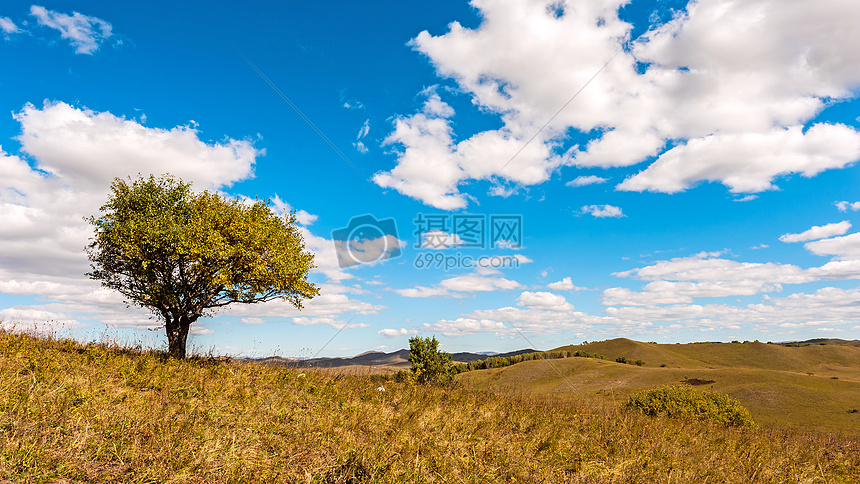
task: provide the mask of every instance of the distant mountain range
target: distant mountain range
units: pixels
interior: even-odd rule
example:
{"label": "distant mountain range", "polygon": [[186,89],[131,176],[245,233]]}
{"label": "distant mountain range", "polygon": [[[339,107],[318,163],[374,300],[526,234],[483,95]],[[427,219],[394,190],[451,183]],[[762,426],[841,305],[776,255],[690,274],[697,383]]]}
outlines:
{"label": "distant mountain range", "polygon": [[[397,369],[408,369],[410,365],[408,348],[388,353],[375,351],[368,351],[352,357],[316,358],[309,359],[273,357],[246,359],[267,364],[272,364],[306,368],[310,367],[335,368],[353,366],[386,367]],[[452,359],[455,363],[466,363],[471,361],[482,360],[491,357],[508,357],[521,354],[542,351],[534,349],[523,349],[504,353],[486,352],[465,352],[451,353]],[[860,345],[860,340],[847,340],[832,338],[817,338],[801,341],[794,341],[780,342],[776,344],[819,344],[850,345],[855,346]]]}
{"label": "distant mountain range", "polygon": [[[382,366],[407,370],[410,366],[408,349],[402,349],[390,353],[370,351],[348,358],[343,357],[335,358],[295,359],[277,357],[271,357],[256,359],[254,361],[270,364],[278,364],[297,367],[328,367],[333,368],[349,366]],[[539,351],[535,349],[523,349],[505,353],[483,352],[472,353],[466,352],[451,353],[452,359],[455,363],[465,363],[497,356],[511,356]]]}

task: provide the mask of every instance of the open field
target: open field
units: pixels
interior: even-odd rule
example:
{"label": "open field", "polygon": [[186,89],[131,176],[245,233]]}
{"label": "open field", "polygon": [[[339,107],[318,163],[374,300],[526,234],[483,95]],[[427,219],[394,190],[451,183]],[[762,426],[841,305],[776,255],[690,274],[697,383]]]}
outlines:
{"label": "open field", "polygon": [[[835,344],[794,347],[753,342],[745,343],[701,343],[672,345],[643,343],[625,339],[616,339],[587,345],[567,346],[558,349],[572,351],[581,350],[604,355],[607,359],[574,358],[523,362],[509,367],[468,372],[457,377],[467,388],[498,392],[532,392],[542,394],[583,394],[589,402],[620,402],[635,391],[690,380],[709,382],[701,386],[734,397],[750,410],[756,421],[762,425],[824,430],[855,431],[860,433],[860,346],[853,344]],[[615,359],[622,356],[630,360],[643,359],[645,366],[616,363]]]}
{"label": "open field", "polygon": [[[613,398],[595,399],[587,406],[579,397],[508,392],[499,395],[460,387],[436,387],[394,382],[378,375],[351,376],[276,366],[202,359],[177,362],[155,353],[0,333],[0,479],[20,482],[654,482],[856,482],[860,477],[860,438],[850,435],[768,428],[750,429],[725,428],[704,423],[649,417],[619,408]],[[529,369],[529,362],[508,369]],[[474,377],[495,374],[481,371]]]}

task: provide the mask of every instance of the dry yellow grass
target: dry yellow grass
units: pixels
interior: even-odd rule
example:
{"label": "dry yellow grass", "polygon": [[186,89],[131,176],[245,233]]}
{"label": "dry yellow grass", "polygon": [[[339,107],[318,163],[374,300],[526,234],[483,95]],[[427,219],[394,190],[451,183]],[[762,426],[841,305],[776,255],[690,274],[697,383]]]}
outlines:
{"label": "dry yellow grass", "polygon": [[[702,388],[727,394],[737,399],[750,410],[757,422],[766,426],[833,431],[852,431],[860,434],[860,412],[852,413],[853,408],[860,410],[860,347],[835,345],[794,347],[756,343],[706,343],[657,345],[622,339],[560,348],[572,351],[581,350],[605,355],[607,359],[568,358],[545,361],[529,361],[503,368],[469,372],[460,375],[459,379],[467,388],[505,393],[512,390],[544,394],[574,393],[571,383],[589,399],[598,402],[621,402],[634,392],[693,379],[713,381]],[[613,361],[619,356],[646,361],[646,366],[625,365]]]}
{"label": "dry yellow grass", "polygon": [[174,361],[159,354],[1,333],[0,348],[0,478],[16,482],[622,482],[646,483],[663,482],[858,482],[860,478],[860,440],[850,436],[771,429],[761,430],[726,428],[698,422],[646,417],[605,401],[586,406],[581,399],[568,395],[497,394],[456,387],[425,387],[385,380],[385,376],[349,375],[214,360]]}

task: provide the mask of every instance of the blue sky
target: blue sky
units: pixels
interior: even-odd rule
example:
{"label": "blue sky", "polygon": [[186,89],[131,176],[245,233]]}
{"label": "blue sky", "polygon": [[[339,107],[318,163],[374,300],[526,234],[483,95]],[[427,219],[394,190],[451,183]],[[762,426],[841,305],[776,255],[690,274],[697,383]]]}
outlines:
{"label": "blue sky", "polygon": [[[199,2],[150,2],[135,7],[116,2],[3,2],[0,12],[0,131],[0,318],[3,324],[61,330],[81,339],[108,337],[157,345],[165,340],[156,320],[85,278],[89,266],[82,249],[91,233],[81,218],[97,213],[113,177],[166,172],[228,196],[269,198],[276,210],[297,210],[308,249],[317,257],[312,279],[323,292],[300,312],[283,303],[230,307],[196,324],[190,342],[197,350],[239,355],[338,356],[406,347],[411,335],[436,335],[448,351],[505,351],[533,345],[540,348],[618,337],[661,342],[753,340],[778,341],[823,337],[857,338],[860,333],[860,191],[857,162],[860,157],[860,54],[847,47],[860,43],[860,7],[855,2],[754,0],[646,1],[591,0],[571,2],[481,0],[470,2],[254,2],[240,7]],[[510,216],[522,239],[464,232],[452,225],[428,234],[416,233],[418,216],[448,222]],[[370,234],[352,246],[337,237],[353,218],[371,214]],[[266,83],[243,56],[270,80],[324,134],[325,140]],[[357,263],[342,268],[350,248],[364,250]],[[483,248],[466,247],[479,234],[486,240]]]}

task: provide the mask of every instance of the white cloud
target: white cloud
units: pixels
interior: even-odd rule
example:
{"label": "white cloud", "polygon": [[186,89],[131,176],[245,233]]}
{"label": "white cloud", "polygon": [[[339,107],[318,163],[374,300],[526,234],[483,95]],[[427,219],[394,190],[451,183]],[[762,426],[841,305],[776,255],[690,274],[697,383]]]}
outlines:
{"label": "white cloud", "polygon": [[852,226],[849,221],[843,221],[838,223],[832,223],[821,226],[815,226],[801,233],[797,234],[788,233],[779,237],[780,241],[788,243],[803,242],[831,237],[845,234]]}
{"label": "white cloud", "polygon": [[504,323],[497,321],[485,319],[481,320],[470,318],[458,318],[454,320],[439,320],[428,328],[435,331],[440,331],[444,336],[449,337],[459,336],[491,331],[500,332],[507,332],[511,330]]}
{"label": "white cloud", "polygon": [[81,328],[83,324],[65,314],[49,311],[37,309],[7,308],[0,311],[0,328],[13,331],[35,331],[41,333],[51,333],[59,331]]}
{"label": "white cloud", "polygon": [[358,151],[364,154],[368,152],[369,150],[361,140],[366,137],[369,133],[370,126],[369,125],[369,119],[367,119],[362,127],[357,134],[356,141],[353,145]]}
{"label": "white cloud", "polygon": [[409,330],[402,328],[398,330],[394,329],[382,329],[376,333],[387,338],[393,338],[403,336],[409,336],[417,334],[417,330],[413,329]]}
{"label": "white cloud", "polygon": [[842,260],[856,259],[860,259],[860,233],[854,233],[845,236],[837,237],[805,243],[804,247],[813,253],[819,255],[833,255]]}
{"label": "white cloud", "polygon": [[615,287],[604,290],[602,298],[602,304],[609,306],[647,306],[659,304],[669,304],[692,303],[693,299],[688,295],[684,295],[669,293],[656,293],[648,291],[644,292],[635,291],[625,288]]}
{"label": "white cloud", "polygon": [[[418,34],[410,45],[429,58],[439,76],[453,79],[479,110],[498,116],[503,125],[499,130],[453,134],[453,110],[434,93],[419,114],[397,118],[388,144],[403,146],[393,170],[377,174],[375,182],[442,209],[464,208],[468,199],[460,190],[468,180],[505,179],[521,186],[542,183],[562,164],[589,167],[630,166],[657,155],[651,166],[619,185],[622,190],[677,192],[705,180],[723,183],[734,192],[747,193],[772,189],[774,178],[796,172],[811,177],[824,170],[842,168],[860,158],[860,133],[844,125],[817,124],[804,133],[803,127],[829,103],[850,99],[860,80],[860,52],[843,47],[860,43],[858,29],[832,27],[860,20],[860,3],[797,0],[788,5],[779,0],[698,0],[669,22],[659,25],[618,53],[628,39],[633,26],[618,19],[618,10],[627,0],[584,0],[558,17],[547,10],[544,0],[522,0],[505,2],[474,1],[482,23],[472,30],[452,21],[445,35]],[[582,133],[598,133],[592,141],[559,154],[561,145],[571,128]],[[559,110],[614,54],[618,54],[565,110]],[[551,118],[546,128],[515,157],[516,152]]]}
{"label": "white cloud", "polygon": [[[292,206],[288,203],[280,199],[279,195],[275,194],[271,201],[271,203],[276,212],[282,215],[287,215],[293,210]],[[302,209],[296,211],[295,215],[298,223],[305,226],[312,225],[318,218],[318,216],[310,213]]]}
{"label": "white cloud", "polygon": [[584,214],[590,214],[595,217],[600,218],[608,218],[606,217],[617,218],[624,217],[624,216],[620,207],[609,205],[586,205],[581,208],[581,212]]}
{"label": "white cloud", "polygon": [[404,297],[417,298],[423,298],[441,296],[459,298],[465,296],[461,293],[486,292],[501,291],[523,288],[521,284],[515,281],[500,277],[501,271],[491,267],[476,267],[474,273],[450,277],[441,281],[438,285],[433,287],[417,286],[413,288],[399,289],[391,289],[396,293]]}
{"label": "white cloud", "polygon": [[240,324],[266,324],[270,322],[265,319],[257,317],[244,317],[246,318],[241,318],[239,321]]}
{"label": "white cloud", "polygon": [[619,277],[632,277],[639,280],[656,281],[664,280],[704,282],[718,282],[752,280],[773,283],[802,283],[810,280],[800,267],[788,264],[772,263],[748,263],[719,258],[713,253],[703,252],[692,256],[676,258],[657,262],[652,265],[612,274]]}
{"label": "white cloud", "polygon": [[[524,147],[525,141],[504,130],[481,133],[459,143],[455,142],[450,118],[455,112],[435,93],[430,93],[421,112],[407,117],[398,117],[395,121],[395,128],[383,144],[400,146],[397,165],[390,171],[377,173],[373,179],[380,187],[396,189],[401,193],[443,210],[454,210],[466,207],[467,199],[457,188],[464,179],[488,179],[494,177],[504,164],[504,160],[508,160],[522,148],[521,153],[505,167],[504,177],[515,182],[530,185],[548,180],[550,172],[560,165],[560,158],[548,159],[551,155],[543,143],[532,143]],[[507,193],[503,189],[496,194]]]}
{"label": "white cloud", "polygon": [[838,202],[834,202],[840,212],[845,212],[848,210],[856,211],[860,210],[860,202],[853,202],[853,203],[845,201],[840,201]]}
{"label": "white cloud", "polygon": [[41,110],[28,103],[14,118],[22,125],[22,131],[18,138],[23,150],[38,160],[40,169],[67,183],[94,188],[98,186],[103,189],[113,178],[148,173],[158,174],[170,173],[188,182],[195,182],[195,189],[213,189],[252,177],[256,157],[264,154],[246,140],[227,139],[218,143],[208,144],[200,140],[196,129],[186,126],[175,127],[169,130],[145,127],[132,120],[116,116],[108,112],[96,112],[83,108],[76,108],[62,102],[46,102]]}
{"label": "white cloud", "polygon": [[618,190],[635,191],[652,191],[670,193],[684,191],[700,181],[718,181],[729,187],[732,192],[739,193],[759,192],[774,189],[773,180],[776,176],[797,173],[810,177],[828,169],[842,168],[860,158],[860,133],[845,125],[816,124],[806,132],[798,125],[787,128],[777,128],[765,133],[717,134],[691,140],[664,153],[649,167],[618,185]]}
{"label": "white cloud", "polygon": [[495,277],[483,276],[476,274],[469,274],[467,275],[457,276],[443,280],[440,284],[443,288],[453,291],[464,292],[481,292],[516,289],[523,287],[518,282],[500,277]]}
{"label": "white cloud", "polygon": [[555,290],[574,290],[578,291],[581,290],[585,290],[588,288],[575,286],[572,282],[572,277],[565,277],[560,281],[555,282],[547,285],[548,288]]}
{"label": "white cloud", "polygon": [[21,32],[21,29],[17,27],[15,23],[11,19],[7,17],[0,17],[0,30],[2,30],[7,39],[9,34],[13,34]]}
{"label": "white cloud", "polygon": [[517,300],[518,305],[534,309],[544,309],[556,311],[573,311],[575,307],[568,302],[563,296],[547,292],[534,292],[526,291],[521,294]]}
{"label": "white cloud", "polygon": [[78,54],[93,54],[105,40],[112,36],[112,27],[110,23],[95,17],[88,16],[75,12],[71,15],[55,12],[34,4],[30,10],[31,15],[36,17],[38,24],[59,31],[62,38],[68,40]]}
{"label": "white cloud", "polygon": [[370,327],[370,325],[366,323],[347,323],[347,322],[332,316],[324,316],[320,317],[296,317],[292,318],[292,323],[301,326],[326,325],[331,326],[338,329],[343,328],[363,328]]}
{"label": "white cloud", "polygon": [[750,263],[718,258],[714,253],[701,253],[693,256],[677,258],[666,261],[659,261],[649,266],[612,274],[619,277],[631,277],[641,280],[652,281],[644,286],[644,291],[638,292],[623,288],[610,288],[604,291],[602,304],[614,306],[648,306],[658,304],[673,304],[692,303],[694,298],[704,298],[753,295],[765,292],[781,292],[784,284],[798,284],[820,280],[821,274],[788,264],[772,263]]}
{"label": "white cloud", "polygon": [[445,288],[437,287],[430,288],[422,286],[417,286],[413,288],[399,289],[393,289],[394,292],[404,297],[417,298],[422,298],[438,296],[447,296],[451,294]]}
{"label": "white cloud", "polygon": [[566,183],[565,185],[571,187],[578,187],[590,185],[595,184],[601,184],[607,182],[608,178],[599,177],[597,176],[591,175],[589,176],[580,176]]}

